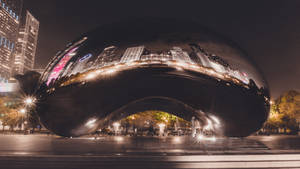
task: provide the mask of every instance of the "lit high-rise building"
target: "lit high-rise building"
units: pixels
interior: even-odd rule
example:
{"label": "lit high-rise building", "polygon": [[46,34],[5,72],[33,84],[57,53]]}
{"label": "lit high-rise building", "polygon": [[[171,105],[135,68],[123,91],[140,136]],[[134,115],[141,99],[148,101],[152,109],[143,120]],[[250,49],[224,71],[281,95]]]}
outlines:
{"label": "lit high-rise building", "polygon": [[39,21],[28,11],[27,10],[25,15],[22,19],[19,31],[19,36],[17,42],[16,49],[16,53],[13,65],[14,72],[12,73],[17,74],[22,74],[34,68],[35,57],[36,53],[38,36],[39,30]]}
{"label": "lit high-rise building", "polygon": [[208,57],[202,50],[200,46],[196,44],[190,44],[191,47],[193,51],[198,57],[197,59],[196,57],[196,63],[200,64],[205,67],[211,67],[211,62]]}
{"label": "lit high-rise building", "polygon": [[123,55],[121,59],[121,62],[127,62],[140,60],[141,55],[142,55],[145,48],[145,46],[139,46],[135,47],[127,48]]}
{"label": "lit high-rise building", "polygon": [[23,7],[23,0],[0,0],[3,2],[7,4],[12,11],[13,12],[20,18]]}
{"label": "lit high-rise building", "polygon": [[173,57],[173,60],[179,60],[185,62],[192,62],[192,61],[189,56],[187,52],[183,51],[182,48],[178,47],[173,47],[172,51],[171,49],[170,51]]}
{"label": "lit high-rise building", "polygon": [[93,65],[94,66],[100,67],[105,65],[105,63],[112,62],[113,62],[114,57],[116,54],[117,47],[113,46],[108,46],[110,47],[106,47],[103,51],[103,53],[102,51],[94,62]]}
{"label": "lit high-rise building", "polygon": [[21,0],[0,0],[0,82],[4,82],[8,80],[10,78],[11,74],[11,67],[12,61],[14,57],[15,52],[15,48],[18,34],[19,26],[20,22],[19,21],[22,2]]}

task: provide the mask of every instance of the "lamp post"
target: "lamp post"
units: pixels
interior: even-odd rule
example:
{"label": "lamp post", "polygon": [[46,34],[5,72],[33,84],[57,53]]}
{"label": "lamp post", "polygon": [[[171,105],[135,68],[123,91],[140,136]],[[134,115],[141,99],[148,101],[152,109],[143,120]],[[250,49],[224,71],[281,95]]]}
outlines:
{"label": "lamp post", "polygon": [[23,127],[23,130],[25,128],[24,125],[24,118],[23,118],[26,113],[26,109],[24,108],[23,108],[19,110],[20,115],[21,114],[22,119],[21,122],[22,120],[22,124],[21,131]]}
{"label": "lamp post", "polygon": [[[29,111],[31,107],[34,106],[36,100],[37,99],[31,96],[26,96],[28,97],[25,97],[23,101],[25,106],[24,111],[24,113],[22,114],[26,115],[25,119],[26,123],[27,126],[29,120],[28,119],[28,109]],[[24,119],[22,121],[24,124]],[[24,129],[25,131],[25,126]]]}

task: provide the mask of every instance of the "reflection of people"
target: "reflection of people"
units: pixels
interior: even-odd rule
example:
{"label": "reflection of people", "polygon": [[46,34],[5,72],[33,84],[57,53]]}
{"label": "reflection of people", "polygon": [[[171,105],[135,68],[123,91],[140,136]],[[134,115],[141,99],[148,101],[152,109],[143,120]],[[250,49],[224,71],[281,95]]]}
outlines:
{"label": "reflection of people", "polygon": [[130,124],[126,119],[125,124],[125,135],[129,134],[128,133],[128,130],[130,126]]}
{"label": "reflection of people", "polygon": [[177,133],[179,126],[179,122],[177,117],[176,116],[176,121],[174,125],[174,128]]}
{"label": "reflection of people", "polygon": [[137,128],[134,128],[134,133],[136,136],[137,132]]}
{"label": "reflection of people", "polygon": [[195,117],[193,116],[191,121],[192,127],[192,137],[195,137],[196,135],[196,130],[195,121]]}
{"label": "reflection of people", "polygon": [[196,131],[199,130],[200,130],[200,124],[199,120],[195,120],[195,125]]}
{"label": "reflection of people", "polygon": [[151,123],[149,129],[149,135],[153,135],[152,136],[154,135],[154,130],[153,123]]}

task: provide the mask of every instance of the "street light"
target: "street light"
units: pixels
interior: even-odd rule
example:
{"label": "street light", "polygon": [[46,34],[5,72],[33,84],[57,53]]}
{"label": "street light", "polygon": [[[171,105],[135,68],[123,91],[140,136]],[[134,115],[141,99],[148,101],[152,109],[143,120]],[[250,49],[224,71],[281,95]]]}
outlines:
{"label": "street light", "polygon": [[23,108],[19,110],[20,113],[24,115],[26,113],[26,109],[24,108]]}
{"label": "street light", "polygon": [[119,122],[114,122],[113,125],[115,133],[115,134],[119,134],[119,130],[120,124]]}
{"label": "street light", "polygon": [[[25,125],[23,124],[27,125],[28,118],[28,114],[31,110],[32,106],[34,106],[36,99],[35,97],[30,96],[26,96],[23,101],[24,103],[24,108],[20,109],[20,111],[19,111],[23,116],[22,115],[22,121],[23,125]],[[24,123],[24,119],[27,122],[25,123]],[[24,116],[25,114],[25,117],[23,117]]]}
{"label": "street light", "polygon": [[24,102],[26,106],[30,106],[34,104],[35,100],[35,98],[31,97],[26,97],[24,100]]}

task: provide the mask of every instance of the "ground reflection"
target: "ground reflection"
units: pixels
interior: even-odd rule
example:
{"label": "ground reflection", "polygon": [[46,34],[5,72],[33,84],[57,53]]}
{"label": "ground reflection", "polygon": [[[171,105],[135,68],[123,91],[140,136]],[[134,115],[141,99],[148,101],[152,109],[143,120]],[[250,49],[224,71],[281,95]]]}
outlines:
{"label": "ground reflection", "polygon": [[190,136],[118,136],[103,136],[95,137],[92,135],[76,138],[66,138],[50,135],[28,135],[24,136],[14,135],[1,135],[2,144],[0,146],[0,152],[7,154],[14,153],[40,155],[46,154],[55,155],[112,155],[116,154],[131,155],[203,155],[212,154],[210,155],[229,154],[266,154],[289,153],[300,153],[300,137],[296,136],[251,136],[246,138],[220,137],[216,137],[216,141],[206,140],[199,141]]}

